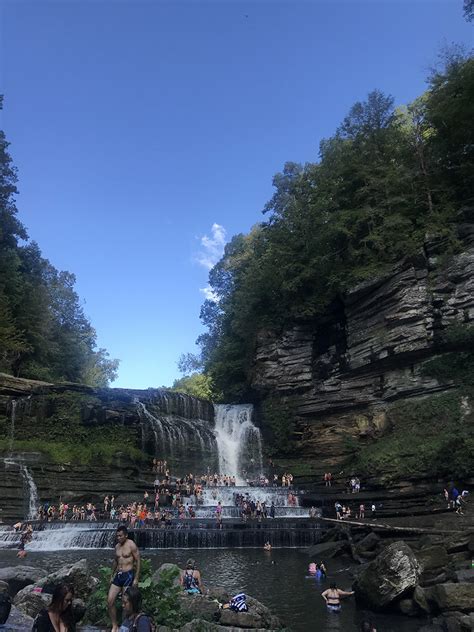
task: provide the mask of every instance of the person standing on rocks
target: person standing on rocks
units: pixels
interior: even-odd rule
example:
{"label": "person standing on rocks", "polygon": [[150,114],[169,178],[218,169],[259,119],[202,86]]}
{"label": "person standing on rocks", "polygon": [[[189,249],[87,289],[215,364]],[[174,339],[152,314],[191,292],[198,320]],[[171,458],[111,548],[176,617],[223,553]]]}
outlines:
{"label": "person standing on rocks", "polygon": [[107,603],[112,625],[112,632],[118,632],[117,614],[115,603],[117,596],[126,588],[131,585],[136,586],[138,585],[140,573],[140,554],[138,548],[134,542],[128,538],[128,531],[126,527],[122,525],[117,528],[117,543],[115,547],[115,558],[112,569],[112,576],[110,584]]}

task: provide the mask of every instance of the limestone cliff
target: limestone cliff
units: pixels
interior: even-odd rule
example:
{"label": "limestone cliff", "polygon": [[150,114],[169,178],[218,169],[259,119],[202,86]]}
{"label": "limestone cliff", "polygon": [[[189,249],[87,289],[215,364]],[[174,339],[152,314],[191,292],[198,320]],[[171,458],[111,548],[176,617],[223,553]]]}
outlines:
{"label": "limestone cliff", "polygon": [[212,403],[183,394],[157,389],[138,390],[118,389],[96,389],[76,384],[53,384],[16,378],[0,373],[0,519],[7,520],[26,515],[31,492],[25,472],[32,477],[39,499],[57,502],[59,498],[71,502],[101,501],[106,494],[114,493],[121,500],[141,497],[145,486],[152,487],[151,458],[155,455],[162,458],[159,451],[168,434],[174,431],[175,459],[181,461],[184,468],[192,466],[179,456],[180,442],[188,446],[191,452],[196,443],[196,456],[202,458],[201,438],[195,431],[212,424],[214,415]]}
{"label": "limestone cliff", "polygon": [[[296,423],[289,455],[313,463],[314,472],[341,469],[360,447],[393,431],[393,421],[390,411],[394,402],[418,400],[454,389],[458,386],[455,380],[441,382],[426,374],[423,368],[429,360],[456,349],[456,345],[449,344],[444,333],[455,325],[468,328],[474,321],[474,250],[472,225],[464,228],[465,250],[445,261],[435,244],[428,245],[419,256],[406,259],[385,275],[370,280],[355,287],[335,304],[325,318],[314,322],[302,321],[282,333],[262,332],[258,341],[253,370],[252,385],[260,406],[260,422],[267,430],[272,424],[264,405],[270,398],[288,412],[289,419]],[[464,416],[465,423],[473,423]]]}

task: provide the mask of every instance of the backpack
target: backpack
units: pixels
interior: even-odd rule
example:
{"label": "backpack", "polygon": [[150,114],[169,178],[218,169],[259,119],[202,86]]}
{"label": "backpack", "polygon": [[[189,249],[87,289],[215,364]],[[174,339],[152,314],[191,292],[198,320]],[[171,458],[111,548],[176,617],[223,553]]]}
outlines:
{"label": "backpack", "polygon": [[157,627],[154,623],[152,618],[144,613],[140,613],[136,617],[130,630],[130,632],[138,632],[138,622],[139,620],[142,616],[147,618],[149,622],[149,632],[155,632],[157,631]]}

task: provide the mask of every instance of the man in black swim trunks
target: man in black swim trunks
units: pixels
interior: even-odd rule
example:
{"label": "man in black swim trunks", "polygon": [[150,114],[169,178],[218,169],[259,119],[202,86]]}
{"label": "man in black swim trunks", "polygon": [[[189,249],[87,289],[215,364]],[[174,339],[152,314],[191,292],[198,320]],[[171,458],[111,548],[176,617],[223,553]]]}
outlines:
{"label": "man in black swim trunks", "polygon": [[140,556],[138,548],[134,542],[128,538],[128,531],[126,527],[122,525],[117,528],[117,543],[115,547],[115,558],[112,569],[112,574],[108,596],[108,607],[109,613],[112,623],[112,632],[119,632],[115,602],[118,595],[125,588],[131,585],[138,585],[140,572]]}

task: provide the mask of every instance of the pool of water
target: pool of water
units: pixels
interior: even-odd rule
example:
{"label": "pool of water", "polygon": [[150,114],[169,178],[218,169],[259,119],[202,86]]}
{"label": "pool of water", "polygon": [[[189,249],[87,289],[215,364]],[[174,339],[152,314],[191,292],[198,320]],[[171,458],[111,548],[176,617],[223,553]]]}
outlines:
{"label": "pool of water", "polygon": [[[294,632],[306,632],[310,630],[352,632],[356,632],[363,613],[357,609],[353,597],[345,599],[340,615],[327,612],[321,594],[330,581],[336,581],[340,588],[350,590],[352,579],[350,569],[335,561],[330,561],[328,579],[322,583],[306,577],[306,571],[309,561],[308,554],[294,549],[278,549],[268,552],[258,549],[172,549],[162,550],[147,550],[144,556],[151,559],[153,569],[165,562],[173,562],[182,567],[189,557],[194,557],[201,572],[205,586],[224,587],[230,593],[245,592],[261,601],[280,617],[285,625]],[[30,552],[24,561],[25,565],[40,566],[51,572],[64,563],[70,563],[86,557],[92,570],[103,564],[112,564],[113,550],[98,549],[51,552]],[[422,626],[422,621],[394,615],[374,615],[378,632],[415,632]],[[0,564],[4,566],[19,564],[15,550],[1,550],[0,555]]]}

